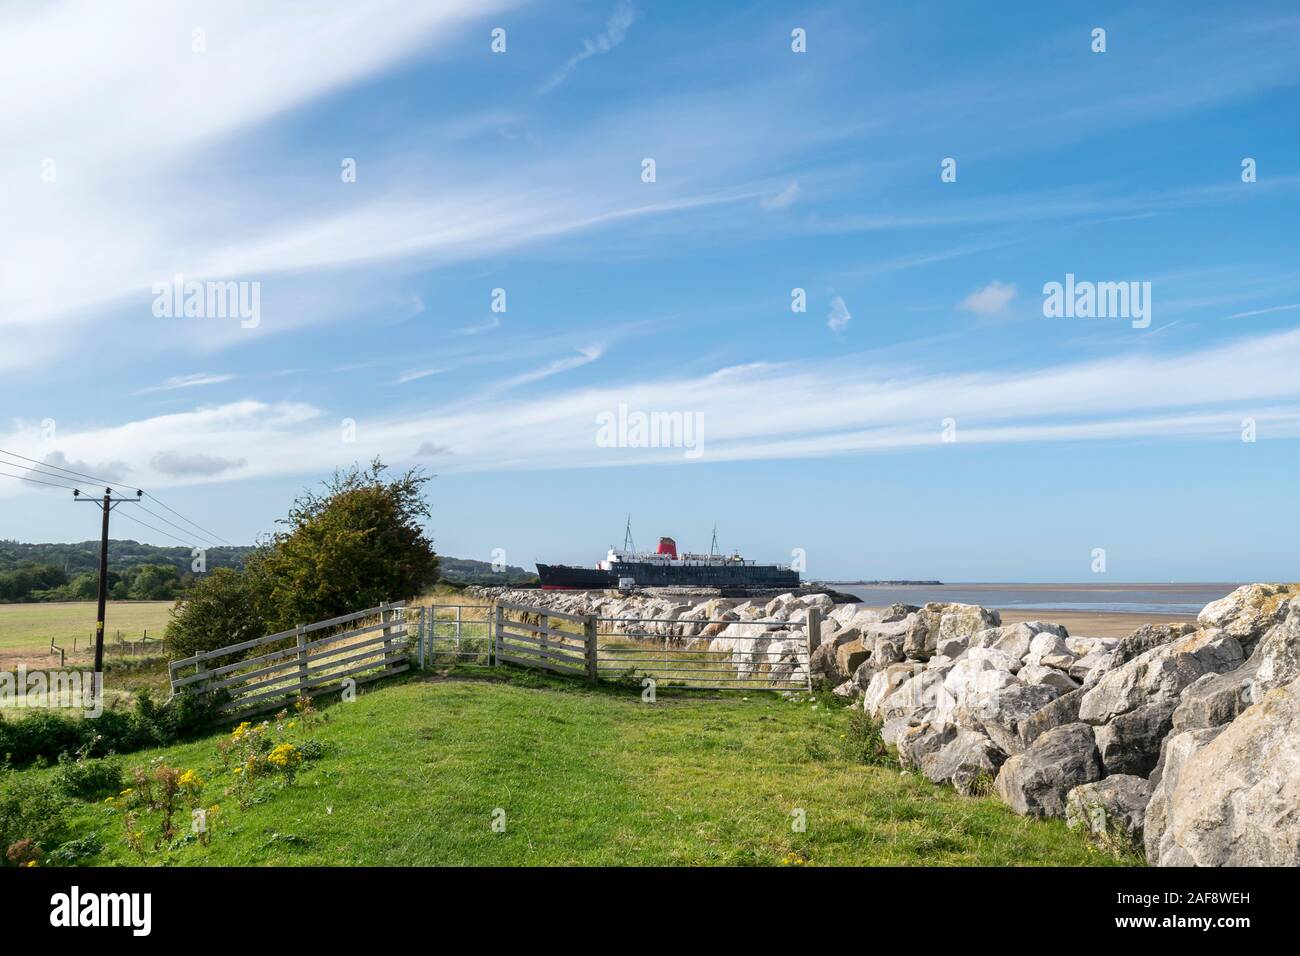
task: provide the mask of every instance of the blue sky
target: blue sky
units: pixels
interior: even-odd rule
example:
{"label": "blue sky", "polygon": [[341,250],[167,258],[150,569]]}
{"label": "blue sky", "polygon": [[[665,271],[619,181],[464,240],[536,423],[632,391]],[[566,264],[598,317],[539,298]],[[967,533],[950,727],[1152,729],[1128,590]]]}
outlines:
{"label": "blue sky", "polygon": [[[441,552],[529,566],[538,559],[589,563],[618,540],[629,511],[641,545],[664,533],[702,550],[716,522],[722,546],[774,561],[803,548],[811,577],[936,577],[948,580],[1093,581],[1093,549],[1104,548],[1110,581],[1293,579],[1300,402],[1300,157],[1300,15],[1291,4],[1041,4],[822,4],[476,3],[380,3],[299,5],[158,3],[0,4],[0,80],[21,93],[0,103],[0,448],[144,487],[221,537],[243,543],[269,530],[301,487],[370,456],[434,472],[432,533]],[[83,541],[98,529],[58,491],[0,477],[0,537]],[[1070,275],[1097,282],[1150,282],[1150,320],[1045,317],[1043,285]],[[257,327],[227,317],[157,317],[154,286],[173,277],[258,284]],[[609,447],[596,422],[620,408],[691,416],[702,436],[697,448]],[[177,543],[122,520],[113,536]],[[794,288],[806,290],[807,312],[791,312]],[[806,30],[806,53],[791,51],[793,29]],[[956,159],[956,181],[940,181],[944,159]]]}

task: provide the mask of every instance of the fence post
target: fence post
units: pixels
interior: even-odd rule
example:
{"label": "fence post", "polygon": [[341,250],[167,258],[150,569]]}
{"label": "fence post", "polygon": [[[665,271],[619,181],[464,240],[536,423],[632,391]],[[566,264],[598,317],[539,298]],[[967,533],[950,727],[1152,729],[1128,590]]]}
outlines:
{"label": "fence post", "polygon": [[806,619],[807,645],[807,658],[805,664],[805,673],[809,690],[812,691],[811,668],[811,658],[815,650],[819,647],[821,640],[821,609],[817,607],[809,607]]}
{"label": "fence post", "polygon": [[542,629],[541,633],[537,635],[540,639],[541,643],[540,652],[539,656],[543,662],[548,661],[549,637],[545,632],[549,627],[550,618],[548,614],[541,614],[539,617],[539,624]]}
{"label": "fence post", "polygon": [[418,657],[418,666],[421,671],[425,666],[425,616],[426,608],[422,605],[419,610],[417,629]]}
{"label": "fence post", "polygon": [[298,624],[295,629],[295,634],[297,650],[296,657],[298,665],[298,680],[300,693],[305,692],[307,688],[308,676],[308,668],[306,648],[306,635],[302,625]]}
{"label": "fence post", "polygon": [[392,654],[392,633],[391,624],[393,617],[393,612],[386,602],[381,605],[381,617],[383,642],[382,643],[385,673],[391,670],[393,665],[387,662],[387,658]]}
{"label": "fence post", "polygon": [[590,684],[597,684],[599,679],[598,666],[598,625],[597,617],[593,614],[587,614],[584,620],[584,633],[587,679]]}
{"label": "fence post", "polygon": [[493,641],[492,662],[493,666],[499,666],[501,648],[503,637],[503,611],[495,602],[490,608],[490,618],[494,621],[493,632]]}

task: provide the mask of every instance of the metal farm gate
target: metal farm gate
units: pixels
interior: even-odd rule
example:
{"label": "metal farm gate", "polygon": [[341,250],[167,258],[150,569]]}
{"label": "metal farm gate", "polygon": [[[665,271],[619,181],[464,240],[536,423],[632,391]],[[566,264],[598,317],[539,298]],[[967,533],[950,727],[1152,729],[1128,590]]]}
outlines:
{"label": "metal farm gate", "polygon": [[616,680],[640,683],[648,677],[660,686],[718,690],[811,689],[810,654],[820,632],[820,611],[811,608],[805,619],[793,623],[762,619],[753,621],[615,618],[564,613],[533,606],[497,602],[492,610],[492,662],[537,668],[589,680]]}

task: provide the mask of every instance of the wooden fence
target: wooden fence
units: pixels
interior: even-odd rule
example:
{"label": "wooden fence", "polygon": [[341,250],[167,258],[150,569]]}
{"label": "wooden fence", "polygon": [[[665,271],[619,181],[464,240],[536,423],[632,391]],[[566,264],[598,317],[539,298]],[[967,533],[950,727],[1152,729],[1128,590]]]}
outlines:
{"label": "wooden fence", "polygon": [[[407,625],[414,624],[422,635],[423,609],[418,609],[409,622],[404,602],[387,604],[246,641],[171,662],[169,666],[172,694],[225,690],[231,697],[221,713],[240,716],[282,708],[298,697],[339,691],[347,679],[358,684],[405,671],[409,666]],[[269,649],[249,657],[250,652],[265,647]]]}
{"label": "wooden fence", "polygon": [[[602,679],[652,679],[664,686],[712,690],[811,690],[810,659],[820,640],[821,609],[810,608],[804,620],[793,625],[778,621],[759,620],[747,622],[665,619],[621,619],[567,613],[498,601],[495,606],[493,661],[537,668],[596,682]],[[758,630],[729,637],[719,636],[732,624]],[[702,634],[712,624],[717,640]]]}
{"label": "wooden fence", "polygon": [[[496,602],[494,656],[496,662],[504,662],[543,669],[571,676],[582,677],[593,683],[598,680],[595,617],[569,614],[502,602]],[[564,629],[552,626],[553,621],[567,622],[571,627]],[[511,613],[518,615],[520,619],[511,619]],[[536,619],[539,623],[528,622],[529,617]]]}

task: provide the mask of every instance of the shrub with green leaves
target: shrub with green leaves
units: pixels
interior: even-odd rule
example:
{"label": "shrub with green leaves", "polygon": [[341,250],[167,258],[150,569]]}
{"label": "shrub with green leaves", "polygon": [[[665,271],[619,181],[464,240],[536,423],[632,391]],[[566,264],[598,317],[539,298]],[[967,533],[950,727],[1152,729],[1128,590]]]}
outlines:
{"label": "shrub with green leaves", "polygon": [[225,691],[182,695],[158,704],[146,689],[138,693],[134,711],[105,710],[96,719],[52,711],[38,710],[21,719],[0,720],[0,761],[8,760],[16,765],[59,760],[61,756],[103,757],[113,753],[122,754],[153,746],[172,744],[206,732],[218,721],[220,707],[230,698]]}
{"label": "shrub with green leaves", "polygon": [[249,556],[247,569],[241,571],[225,568],[217,569],[200,578],[173,610],[164,635],[172,658],[179,659],[259,637],[271,632],[264,612],[264,598],[258,587],[259,577],[257,554]]}
{"label": "shrub with green leaves", "polygon": [[52,776],[54,782],[61,792],[68,796],[88,800],[118,793],[122,788],[122,767],[113,759],[87,757],[84,751],[74,758],[67,754],[60,755],[58,764]]}
{"label": "shrub with green leaves", "polygon": [[847,756],[856,762],[876,766],[889,763],[893,760],[889,749],[882,736],[883,723],[873,718],[863,710],[855,708],[849,712],[848,726],[842,742]]}
{"label": "shrub with green leaves", "polygon": [[29,773],[22,773],[0,768],[0,848],[5,854],[6,861],[16,865],[31,857],[31,852],[21,852],[20,845],[29,840],[28,846],[42,850],[56,846],[66,833],[69,802],[50,781]]}

